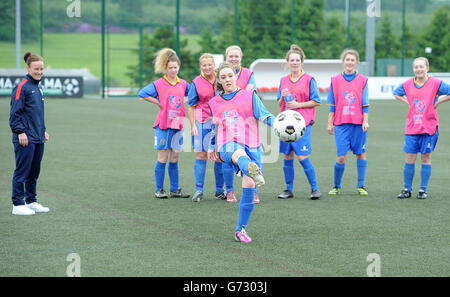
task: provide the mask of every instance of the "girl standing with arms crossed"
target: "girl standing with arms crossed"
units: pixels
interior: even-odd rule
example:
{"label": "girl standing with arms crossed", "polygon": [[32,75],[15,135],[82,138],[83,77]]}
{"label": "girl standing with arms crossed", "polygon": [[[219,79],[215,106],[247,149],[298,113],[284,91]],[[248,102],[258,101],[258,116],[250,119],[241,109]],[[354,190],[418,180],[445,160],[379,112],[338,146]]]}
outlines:
{"label": "girl standing with arms crossed", "polygon": [[299,112],[304,118],[307,126],[304,134],[300,139],[293,143],[287,143],[280,140],[280,153],[284,154],[283,170],[287,189],[277,196],[281,199],[293,198],[293,185],[295,176],[294,159],[294,153],[297,157],[303,168],[311,187],[311,192],[310,199],[315,200],[320,198],[321,194],[317,183],[317,179],[314,167],[309,158],[312,150],[311,143],[311,128],[315,121],[315,107],[321,105],[321,100],[319,91],[316,83],[313,77],[305,73],[302,68],[305,57],[303,50],[293,43],[286,55],[286,60],[290,69],[290,74],[282,78],[278,92],[277,99],[280,106],[280,113],[288,109]]}
{"label": "girl standing with arms crossed", "polygon": [[403,171],[404,181],[404,190],[396,197],[402,199],[411,197],[412,185],[415,172],[415,161],[419,152],[421,155],[421,160],[422,164],[420,173],[421,177],[420,187],[417,197],[419,199],[427,199],[427,189],[432,170],[431,155],[434,150],[438,140],[439,132],[439,118],[436,108],[441,103],[450,100],[450,95],[439,100],[439,96],[450,94],[450,86],[439,79],[428,76],[429,67],[429,63],[427,59],[423,57],[419,57],[414,60],[413,65],[414,77],[408,80],[396,88],[393,94],[396,99],[408,105],[409,109],[407,116],[405,128],[405,138],[403,150],[406,154],[406,158]]}
{"label": "girl standing with arms crossed", "polygon": [[[241,66],[243,54],[242,49],[236,45],[232,45],[227,48],[225,52],[225,56],[226,62],[234,66],[236,74],[237,82],[237,87],[238,87],[244,90],[252,90],[256,91],[256,85],[254,77],[252,71],[247,68]],[[226,164],[224,164],[223,167],[226,188],[227,190],[227,202],[237,202],[234,194],[234,174],[233,169]],[[257,192],[255,191],[254,203],[259,203],[260,201]]]}
{"label": "girl standing with arms crossed", "polygon": [[179,170],[178,165],[179,155],[182,148],[184,123],[186,111],[184,106],[185,98],[188,94],[188,85],[186,81],[178,77],[178,73],[181,65],[180,61],[173,49],[165,48],[156,53],[155,63],[155,73],[164,73],[163,77],[151,83],[138,92],[138,97],[143,100],[156,104],[160,109],[153,126],[155,130],[155,139],[154,148],[158,151],[157,161],[155,167],[155,179],[156,183],[155,196],[157,198],[164,199],[169,197],[164,190],[164,180],[166,163],[169,162],[168,170],[170,181],[170,197],[188,198],[191,196],[183,192],[179,186]]}
{"label": "girl standing with arms crossed", "polygon": [[[201,74],[193,79],[189,89],[188,102],[188,114],[191,125],[192,140],[196,158],[194,168],[196,191],[192,197],[192,201],[197,202],[201,201],[203,197],[204,183],[207,164],[207,150],[214,133],[212,129],[212,122],[208,103],[211,98],[215,96],[216,83],[214,58],[211,54],[205,53],[199,59]],[[216,192],[215,197],[218,199],[227,199],[223,191],[224,181],[222,167],[222,162],[214,162],[214,172],[216,184]]]}
{"label": "girl standing with arms crossed", "polygon": [[239,206],[239,213],[235,233],[235,240],[249,244],[252,240],[245,231],[248,225],[254,206],[254,197],[255,187],[260,188],[266,183],[260,169],[263,163],[264,154],[258,129],[258,121],[262,121],[272,127],[274,117],[264,106],[254,91],[238,89],[236,75],[234,67],[227,63],[223,63],[217,70],[217,89],[222,92],[210,100],[209,105],[217,133],[216,134],[215,150],[207,152],[210,161],[222,160],[236,171],[242,171],[242,195]]}
{"label": "girl standing with arms crossed", "polygon": [[365,179],[367,166],[366,151],[366,145],[367,131],[369,127],[368,120],[368,112],[369,104],[367,78],[356,71],[356,68],[359,63],[359,54],[356,50],[350,49],[345,49],[341,56],[345,70],[332,78],[327,100],[327,103],[330,107],[328,122],[328,132],[330,135],[334,134],[337,148],[337,157],[334,167],[334,185],[332,190],[327,194],[332,195],[340,195],[341,183],[345,168],[345,163],[348,151],[350,150],[356,155],[357,163],[357,191],[359,195],[365,196],[369,195],[365,186]]}

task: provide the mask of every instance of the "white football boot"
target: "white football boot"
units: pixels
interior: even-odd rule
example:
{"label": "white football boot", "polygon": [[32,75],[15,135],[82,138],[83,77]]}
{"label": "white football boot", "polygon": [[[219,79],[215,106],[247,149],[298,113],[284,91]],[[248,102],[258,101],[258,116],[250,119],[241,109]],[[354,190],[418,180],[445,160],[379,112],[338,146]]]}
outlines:
{"label": "white football boot", "polygon": [[35,213],[36,212],[25,205],[19,205],[17,206],[13,206],[12,213],[14,215],[34,215]]}
{"label": "white football boot", "polygon": [[44,213],[49,212],[50,209],[47,207],[42,206],[42,205],[37,202],[34,202],[30,204],[26,204],[27,207],[37,213]]}

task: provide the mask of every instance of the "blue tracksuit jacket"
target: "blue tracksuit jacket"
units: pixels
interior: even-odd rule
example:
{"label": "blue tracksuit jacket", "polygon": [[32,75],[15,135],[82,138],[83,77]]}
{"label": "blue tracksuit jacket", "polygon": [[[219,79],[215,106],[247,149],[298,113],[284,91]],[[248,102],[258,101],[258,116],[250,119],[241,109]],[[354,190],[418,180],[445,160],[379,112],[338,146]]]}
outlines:
{"label": "blue tracksuit jacket", "polygon": [[45,137],[44,106],[44,99],[41,87],[38,81],[34,80],[28,73],[26,76],[13,90],[11,98],[11,105],[9,123],[13,134],[12,139],[14,143],[18,143],[18,134],[22,133],[26,133],[29,143],[45,143]]}

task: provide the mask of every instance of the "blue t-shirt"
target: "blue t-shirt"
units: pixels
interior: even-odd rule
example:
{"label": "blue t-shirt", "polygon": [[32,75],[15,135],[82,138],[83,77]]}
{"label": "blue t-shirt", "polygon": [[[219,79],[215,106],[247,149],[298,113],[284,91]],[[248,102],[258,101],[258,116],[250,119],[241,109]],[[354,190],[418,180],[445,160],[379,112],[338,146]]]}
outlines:
{"label": "blue t-shirt", "polygon": [[[437,95],[434,102],[438,99],[439,96],[446,95],[450,95],[450,85],[442,81],[439,89],[438,90]],[[396,95],[400,96],[404,96],[406,95],[405,91],[403,87],[403,83],[402,83],[394,90],[393,94]],[[415,86],[420,89],[422,86],[423,88],[423,84],[419,84],[415,83]]]}
{"label": "blue t-shirt", "polygon": [[[254,92],[253,93],[252,101],[253,109],[253,114],[255,118],[266,123],[268,126],[272,127],[275,118],[267,109],[263,104],[261,100],[258,95]],[[230,100],[235,96],[238,91],[239,90],[237,90],[233,92],[228,94],[222,94],[221,97],[226,100]],[[215,138],[211,143],[212,147],[214,147],[215,143]],[[215,130],[217,126],[213,124],[211,129]],[[213,116],[212,113],[211,111],[211,116]]]}
{"label": "blue t-shirt", "polygon": [[[253,86],[252,90],[253,89],[254,91],[258,90],[256,88],[256,82],[254,76],[254,74],[252,73],[247,84],[247,85],[252,84]],[[236,76],[237,74],[239,79],[240,73],[241,68],[237,68],[239,69],[236,69]]]}
{"label": "blue t-shirt", "polygon": [[195,106],[197,105],[199,100],[198,95],[198,93],[195,85],[193,81],[189,86],[189,91],[187,97],[188,95],[188,105],[191,106]]}
{"label": "blue t-shirt", "polygon": [[[369,111],[369,106],[368,89],[368,85],[366,84],[363,90],[362,101],[362,107],[363,113],[368,113]],[[330,86],[327,99],[327,103],[330,107],[329,113],[330,112],[335,112],[335,100],[333,91],[332,87],[332,83],[330,83]],[[347,81],[351,81],[356,77],[357,73],[358,72],[354,72],[354,73],[349,75],[344,72],[344,77]]]}
{"label": "blue t-shirt", "polygon": [[[265,121],[267,125],[271,126],[273,125],[273,121],[275,117],[271,114],[263,104],[261,100],[258,95],[254,92],[253,95],[252,99],[253,109],[253,113],[255,118],[261,121]],[[221,97],[226,100],[231,100],[237,92],[239,90],[237,90],[233,92],[228,94],[222,94]]]}
{"label": "blue t-shirt", "polygon": [[[310,80],[310,92],[309,96],[310,100],[312,100],[320,104],[321,104],[321,101],[320,92],[317,86],[317,84],[314,78]],[[278,89],[277,98],[277,100],[280,100],[281,96],[281,82],[280,85]]]}
{"label": "blue t-shirt", "polygon": [[[159,99],[157,91],[155,86],[153,82],[146,86],[138,92],[138,97],[141,98],[145,98],[152,97],[158,100],[159,103]],[[190,86],[188,83],[187,86],[185,93],[185,96],[188,96],[190,88]]]}
{"label": "blue t-shirt", "polygon": [[189,106],[193,106],[197,105],[198,101],[199,100],[197,91],[194,83],[192,82],[189,87],[188,98],[188,104]]}

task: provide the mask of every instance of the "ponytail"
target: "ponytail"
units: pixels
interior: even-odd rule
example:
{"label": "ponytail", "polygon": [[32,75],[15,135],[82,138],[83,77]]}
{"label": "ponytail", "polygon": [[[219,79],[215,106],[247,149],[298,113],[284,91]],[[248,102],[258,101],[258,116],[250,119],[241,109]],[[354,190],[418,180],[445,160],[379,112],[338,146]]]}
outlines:
{"label": "ponytail", "polygon": [[37,61],[43,61],[43,58],[41,56],[34,54],[33,54],[30,52],[26,52],[24,55],[24,60],[28,67],[31,63]]}

